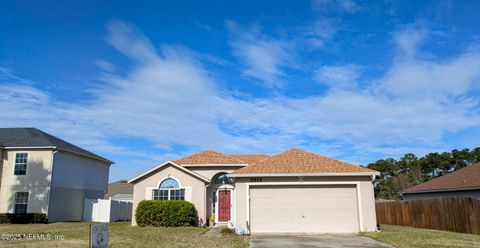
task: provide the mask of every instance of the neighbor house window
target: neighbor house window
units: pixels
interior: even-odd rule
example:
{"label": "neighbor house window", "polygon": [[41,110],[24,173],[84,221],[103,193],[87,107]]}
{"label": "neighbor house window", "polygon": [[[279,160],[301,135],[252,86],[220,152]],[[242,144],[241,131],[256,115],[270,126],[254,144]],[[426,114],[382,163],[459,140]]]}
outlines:
{"label": "neighbor house window", "polygon": [[28,154],[29,153],[16,153],[14,171],[14,175],[26,175],[27,166]]}
{"label": "neighbor house window", "polygon": [[165,179],[160,185],[159,189],[155,189],[153,192],[153,200],[184,200],[185,198],[185,189],[181,189],[178,182],[174,179],[168,178],[170,179]]}
{"label": "neighbor house window", "polygon": [[14,213],[27,213],[28,199],[29,192],[17,192],[15,193],[14,206]]}

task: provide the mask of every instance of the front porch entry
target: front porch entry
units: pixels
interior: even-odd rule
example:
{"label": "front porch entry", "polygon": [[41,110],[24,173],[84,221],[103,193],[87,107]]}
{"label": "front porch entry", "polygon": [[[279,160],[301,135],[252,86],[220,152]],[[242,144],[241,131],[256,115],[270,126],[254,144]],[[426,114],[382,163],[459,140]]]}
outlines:
{"label": "front porch entry", "polygon": [[208,203],[210,212],[210,216],[213,216],[215,226],[233,224],[234,214],[233,208],[234,204],[234,183],[232,179],[227,176],[227,173],[219,173],[212,178],[211,183],[208,187],[209,195],[210,195]]}

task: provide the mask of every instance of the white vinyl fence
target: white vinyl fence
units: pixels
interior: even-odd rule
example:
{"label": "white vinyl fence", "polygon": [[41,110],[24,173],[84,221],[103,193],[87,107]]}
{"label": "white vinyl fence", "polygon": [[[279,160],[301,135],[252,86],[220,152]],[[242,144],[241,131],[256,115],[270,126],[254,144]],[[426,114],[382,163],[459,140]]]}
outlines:
{"label": "white vinyl fence", "polygon": [[110,222],[131,220],[132,208],[132,203],[127,201],[120,201],[108,199],[85,199],[84,206],[83,221],[106,222]]}

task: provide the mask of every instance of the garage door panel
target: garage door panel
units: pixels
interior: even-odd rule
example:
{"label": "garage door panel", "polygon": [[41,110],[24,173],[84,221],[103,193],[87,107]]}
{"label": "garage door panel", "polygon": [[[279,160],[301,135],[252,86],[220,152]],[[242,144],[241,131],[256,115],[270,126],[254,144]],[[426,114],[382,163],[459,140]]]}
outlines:
{"label": "garage door panel", "polygon": [[295,233],[301,232],[310,233],[328,232],[332,233],[343,232],[358,232],[358,215],[356,189],[354,185],[348,185],[322,186],[318,186],[252,186],[250,190],[250,211],[251,229],[252,233],[272,233],[276,232]]}

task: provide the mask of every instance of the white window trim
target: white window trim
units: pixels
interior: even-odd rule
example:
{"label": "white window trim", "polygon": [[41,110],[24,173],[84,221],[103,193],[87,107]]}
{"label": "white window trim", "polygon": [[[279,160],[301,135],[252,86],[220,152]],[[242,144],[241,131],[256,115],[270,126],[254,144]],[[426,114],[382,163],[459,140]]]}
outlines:
{"label": "white window trim", "polygon": [[[18,177],[24,177],[28,175],[28,166],[30,158],[30,152],[26,151],[16,151],[15,153],[14,151],[13,167],[12,172],[13,176]],[[16,158],[17,154],[19,154],[20,153],[26,153],[27,155],[27,159],[25,173],[24,175],[17,175],[15,174]]]}
{"label": "white window trim", "polygon": [[[183,190],[184,192],[184,201],[185,199],[186,187],[182,187],[181,182],[180,180],[175,177],[168,175],[167,177],[163,177],[158,184],[157,188],[152,190],[152,201],[154,198],[154,192],[157,190],[167,190],[168,194],[167,195],[167,200],[171,200],[171,190]],[[179,187],[177,188],[160,188],[161,183],[165,180],[167,180],[168,179],[172,179],[176,181],[178,183]]]}
{"label": "white window trim", "polygon": [[246,183],[246,210],[247,232],[250,233],[249,227],[251,223],[250,216],[250,186],[260,186],[264,185],[268,186],[285,185],[315,185],[355,185],[357,193],[357,200],[359,228],[359,232],[362,232],[364,230],[363,223],[363,219],[362,202],[361,193],[360,182],[356,181],[351,181],[329,182],[306,182],[276,182],[254,183]]}
{"label": "white window trim", "polygon": [[215,203],[215,222],[218,223],[224,224],[225,223],[232,222],[232,220],[235,220],[235,210],[234,206],[236,202],[235,199],[235,189],[230,186],[231,187],[219,188],[215,191],[216,194],[216,198],[219,198],[219,191],[230,191],[230,220],[226,221],[220,222],[218,218],[219,216],[218,209],[219,211],[219,205],[218,207],[219,202],[218,199]]}
{"label": "white window trim", "polygon": [[172,179],[176,180],[179,186],[179,188],[182,188],[181,181],[177,178],[170,175],[167,176],[162,178],[157,185],[157,188],[160,189],[160,186],[163,181],[167,179]]}
{"label": "white window trim", "polygon": [[14,199],[12,213],[16,214],[15,210],[16,204],[17,206],[17,201],[16,197],[17,193],[27,193],[27,204],[26,202],[27,208],[25,213],[28,213],[28,209],[30,200],[31,193],[28,189],[27,191],[15,191],[14,194]]}
{"label": "white window trim", "polygon": [[184,199],[182,200],[185,200],[185,193],[186,189],[184,188],[156,188],[158,189],[153,189],[152,192],[152,199],[156,198],[154,196],[154,192],[157,191],[163,190],[168,192],[167,195],[167,200],[177,200],[175,199],[171,199],[171,191],[174,190],[183,190],[183,197]]}
{"label": "white window trim", "polygon": [[[20,190],[16,190],[12,191],[12,192],[14,196],[14,200],[10,202],[9,206],[8,206],[9,208],[7,212],[10,213],[14,213],[15,209],[14,210],[15,206],[15,194],[18,192],[28,192],[29,194],[29,201],[32,194],[32,190],[30,189],[22,189]],[[27,212],[28,210],[28,205],[27,207]],[[13,202],[13,206],[12,204]]]}
{"label": "white window trim", "polygon": [[[235,224],[236,218],[236,199],[235,182],[232,184],[214,184],[212,180],[220,175],[225,174],[228,178],[229,174],[230,173],[224,172],[217,172],[212,178],[211,183],[209,186],[212,193],[215,192],[216,198],[218,199],[220,190],[228,190],[231,192],[230,195],[230,220],[225,222],[219,222],[218,219],[219,215],[218,211],[219,209],[218,205],[219,201],[217,200],[216,200],[214,205],[215,210],[214,212],[215,222],[218,223],[224,224],[230,222],[234,224]],[[211,205],[212,204],[213,198],[210,202]]]}

